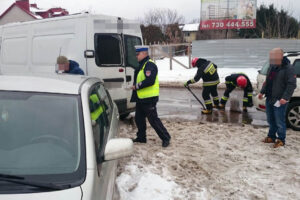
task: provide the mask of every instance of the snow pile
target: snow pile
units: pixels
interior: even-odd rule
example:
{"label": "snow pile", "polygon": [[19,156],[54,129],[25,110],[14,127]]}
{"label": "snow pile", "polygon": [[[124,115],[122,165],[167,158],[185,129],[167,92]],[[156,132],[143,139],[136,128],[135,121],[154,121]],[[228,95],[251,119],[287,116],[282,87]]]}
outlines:
{"label": "snow pile", "polygon": [[[172,64],[172,70],[170,70],[170,59],[168,58],[163,58],[165,59],[155,61],[158,67],[159,72],[158,73],[160,83],[169,82],[184,82],[194,77],[197,71],[197,68],[193,68],[187,69],[183,67],[177,63],[173,61]],[[242,72],[246,74],[249,78],[252,83],[256,83],[256,79],[258,74],[258,68],[218,68],[218,72],[220,79],[221,83],[225,83],[225,77],[233,73],[237,73]],[[184,64],[188,67],[188,57],[184,56],[182,57],[175,57],[175,59]]]}
{"label": "snow pile", "polygon": [[[244,199],[300,199],[300,160],[299,156],[300,150],[300,133],[288,129],[286,146],[276,149],[270,144],[265,144],[260,141],[267,135],[268,128],[258,128],[248,125],[237,125],[217,123],[205,123],[197,121],[162,120],[172,137],[171,146],[162,149],[160,140],[153,129],[147,126],[147,144],[136,144],[133,156],[120,161],[117,183],[122,199],[141,199],[145,200],[156,199],[176,200],[187,199],[192,200],[205,199],[231,199],[235,200]],[[121,122],[121,137],[134,138],[137,130],[134,126]]]}

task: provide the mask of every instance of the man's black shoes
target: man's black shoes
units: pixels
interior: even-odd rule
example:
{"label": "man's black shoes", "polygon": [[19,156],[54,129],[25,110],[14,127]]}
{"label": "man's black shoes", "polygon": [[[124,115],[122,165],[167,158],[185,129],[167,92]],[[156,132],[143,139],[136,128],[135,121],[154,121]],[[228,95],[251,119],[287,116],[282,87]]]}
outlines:
{"label": "man's black shoes", "polygon": [[166,140],[162,142],[162,147],[166,147],[169,146],[170,142],[170,140]]}
{"label": "man's black shoes", "polygon": [[133,142],[144,143],[148,142],[147,141],[146,139],[134,138],[136,139],[132,139]]}

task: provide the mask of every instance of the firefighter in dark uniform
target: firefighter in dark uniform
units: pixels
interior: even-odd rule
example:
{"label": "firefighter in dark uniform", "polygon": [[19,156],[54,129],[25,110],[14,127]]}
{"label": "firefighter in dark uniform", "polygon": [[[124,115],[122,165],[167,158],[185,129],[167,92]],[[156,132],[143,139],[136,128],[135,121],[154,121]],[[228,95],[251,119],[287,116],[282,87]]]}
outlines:
{"label": "firefighter in dark uniform", "polygon": [[249,79],[245,74],[241,73],[237,73],[233,74],[230,74],[232,75],[226,77],[225,80],[226,85],[226,89],[223,96],[221,100],[221,105],[218,107],[221,109],[225,109],[225,107],[226,103],[229,98],[230,93],[237,87],[239,87],[243,89],[244,90],[243,105],[243,111],[246,112],[247,112],[247,107],[252,107],[253,105],[252,100],[253,90],[252,85]]}
{"label": "firefighter in dark uniform", "polygon": [[[192,63],[193,67],[197,66],[197,69],[198,67],[197,73],[194,78],[186,82],[184,85],[186,87],[190,84],[192,84],[198,82],[202,77],[203,81],[203,87],[202,96],[205,102],[206,108],[205,110],[201,110],[203,114],[211,114],[212,112],[213,107],[218,108],[219,104],[219,99],[217,90],[217,86],[220,82],[219,80],[219,76],[217,72],[217,67],[215,64],[208,60],[199,58],[193,58]],[[212,103],[210,95],[212,96],[214,105]]]}
{"label": "firefighter in dark uniform", "polygon": [[139,68],[135,71],[134,80],[134,84],[132,87],[133,92],[132,95],[131,102],[136,102],[135,121],[138,129],[137,136],[133,141],[134,142],[146,143],[146,117],[150,124],[155,130],[158,135],[162,141],[162,146],[166,147],[169,145],[171,137],[159,118],[158,117],[156,106],[159,98],[159,88],[158,73],[158,69],[155,63],[149,58],[148,53],[148,46],[136,46],[136,57],[139,63]]}

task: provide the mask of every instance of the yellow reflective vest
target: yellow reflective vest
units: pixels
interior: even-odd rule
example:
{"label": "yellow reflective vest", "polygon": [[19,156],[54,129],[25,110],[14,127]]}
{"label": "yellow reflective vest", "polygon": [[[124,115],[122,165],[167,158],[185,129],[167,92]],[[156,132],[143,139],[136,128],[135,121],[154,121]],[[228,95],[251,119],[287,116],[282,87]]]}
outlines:
{"label": "yellow reflective vest", "polygon": [[[137,89],[137,95],[139,99],[143,99],[153,97],[159,96],[159,85],[158,74],[156,74],[156,76],[155,83],[151,86],[146,87],[141,89]],[[146,79],[146,78],[144,70],[147,63],[150,62],[154,63],[150,58],[143,66],[141,70],[139,72],[137,76],[136,84],[137,82],[137,84],[141,82]]]}

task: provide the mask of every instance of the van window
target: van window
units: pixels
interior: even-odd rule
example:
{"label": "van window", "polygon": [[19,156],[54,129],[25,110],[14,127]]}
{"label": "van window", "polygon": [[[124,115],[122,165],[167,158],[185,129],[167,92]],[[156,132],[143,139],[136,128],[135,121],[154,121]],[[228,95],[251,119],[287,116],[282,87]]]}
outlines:
{"label": "van window", "polygon": [[295,70],[295,74],[296,72],[297,77],[300,77],[300,59],[296,59],[298,60],[295,60],[293,66],[294,64]]}
{"label": "van window", "polygon": [[104,145],[107,139],[109,132],[110,125],[112,114],[112,103],[110,98],[107,92],[101,84],[97,84],[92,90],[89,96],[89,104],[91,116],[93,127],[93,133],[95,146],[96,148],[95,149],[97,157],[97,163],[101,163],[102,159],[102,157],[104,154]]}
{"label": "van window", "polygon": [[125,46],[126,58],[126,66],[130,66],[134,68],[137,68],[139,65],[137,59],[136,60],[135,47],[137,45],[141,45],[142,43],[140,38],[138,37],[126,35],[124,37]]}
{"label": "van window", "polygon": [[119,35],[115,34],[95,34],[95,44],[96,58],[96,62],[97,66],[108,66],[115,65],[119,66],[122,64],[121,53],[121,40]]}

